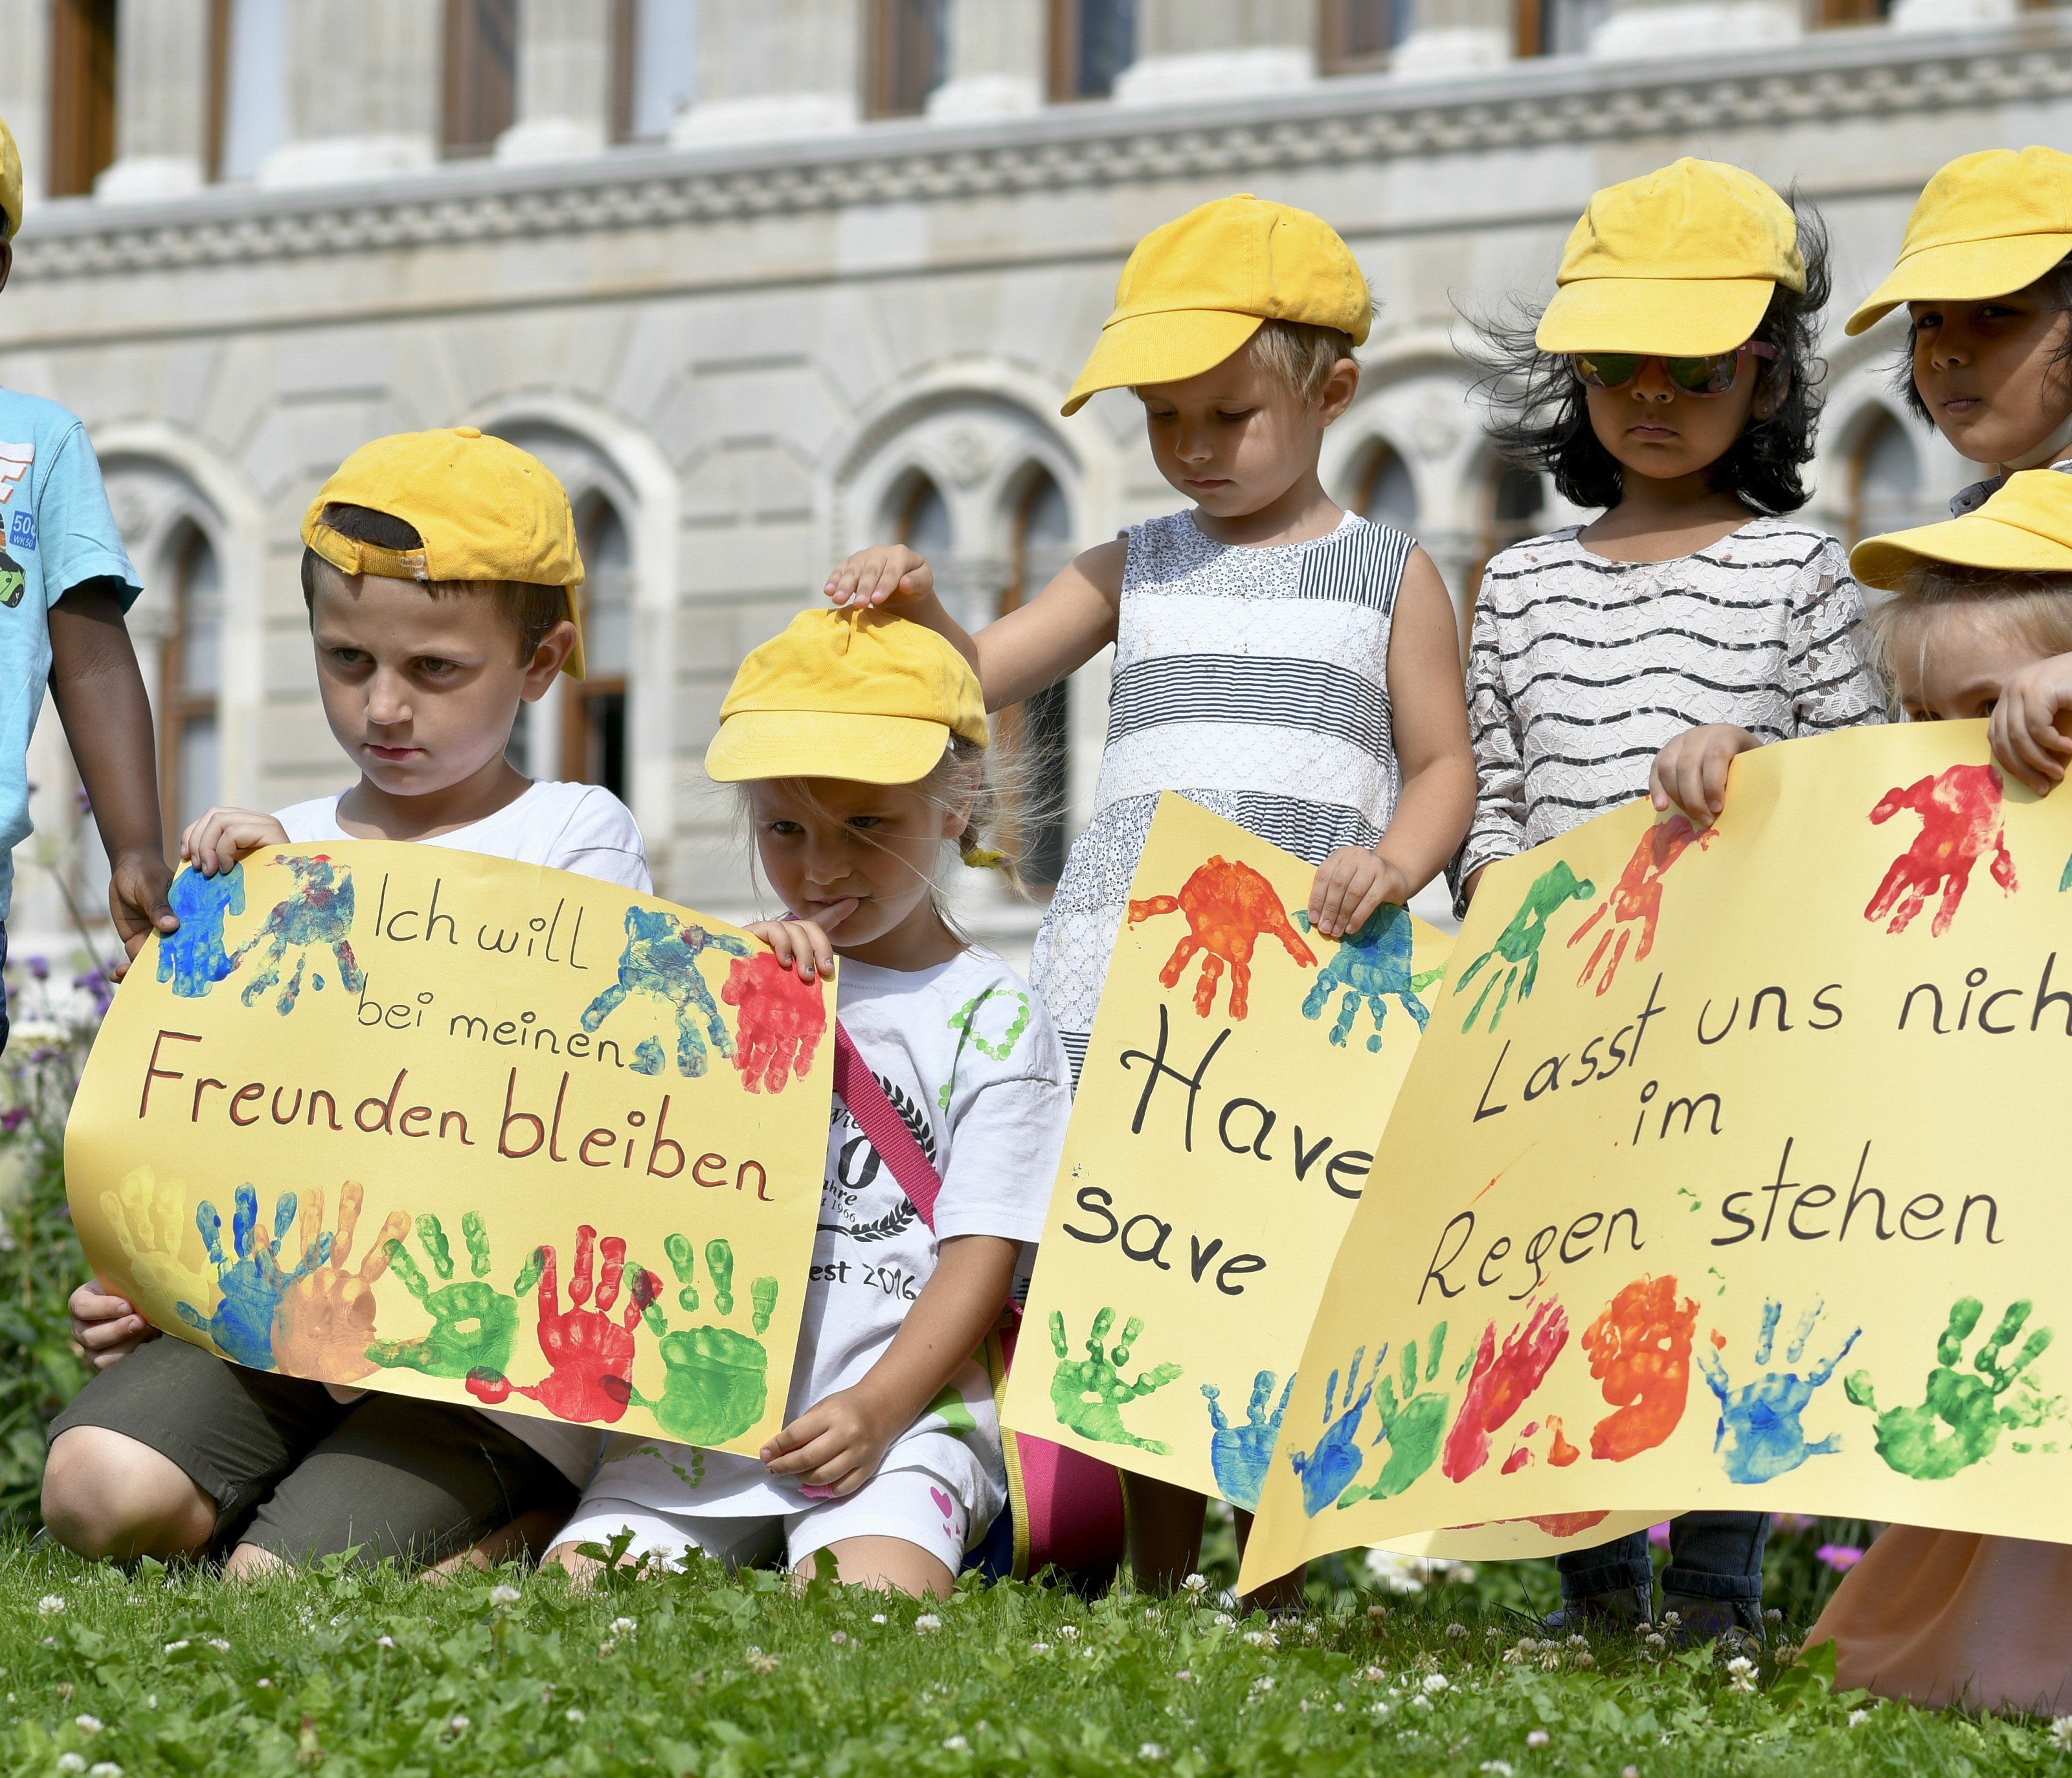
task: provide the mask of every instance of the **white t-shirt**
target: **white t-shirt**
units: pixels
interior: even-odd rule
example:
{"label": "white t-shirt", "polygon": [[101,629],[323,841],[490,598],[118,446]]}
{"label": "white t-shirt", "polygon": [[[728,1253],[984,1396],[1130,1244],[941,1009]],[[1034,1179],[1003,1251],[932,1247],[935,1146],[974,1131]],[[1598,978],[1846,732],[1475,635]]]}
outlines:
{"label": "white t-shirt", "polygon": [[[640,833],[631,812],[610,790],[592,784],[539,781],[504,807],[476,823],[421,842],[576,873],[642,893],[652,893],[652,881]],[[586,1427],[500,1410],[479,1410],[553,1463],[579,1488],[594,1468],[602,1435]],[[322,844],[352,840],[337,821],[338,795],[296,804],[275,812],[292,844]]]}
{"label": "white t-shirt", "polygon": [[[947,963],[913,972],[842,961],[837,1014],[942,1180],[933,1235],[921,1222],[898,1183],[838,1098],[833,1103],[821,1213],[786,1418],[860,1382],[890,1345],[910,1305],[934,1272],[939,1239],[978,1234],[1033,1243],[1042,1233],[1071,1108],[1070,1068],[1050,1016],[1020,977],[997,956],[968,951]],[[686,1448],[624,1434],[615,1435],[590,1495],[696,1515],[783,1515],[812,1505],[792,1480],[772,1478],[758,1458]],[[1006,1497],[995,1402],[985,1368],[974,1359],[961,1367],[937,1402],[887,1449],[879,1469],[928,1471],[964,1505],[975,1533],[989,1523]]]}

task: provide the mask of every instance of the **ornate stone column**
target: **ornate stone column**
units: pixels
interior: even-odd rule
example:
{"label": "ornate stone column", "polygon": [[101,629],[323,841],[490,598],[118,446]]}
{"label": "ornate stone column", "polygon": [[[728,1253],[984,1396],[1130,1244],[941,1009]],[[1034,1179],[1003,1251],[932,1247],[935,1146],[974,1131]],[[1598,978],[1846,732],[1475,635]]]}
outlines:
{"label": "ornate stone column", "polygon": [[1513,0],[1416,0],[1412,29],[1390,57],[1390,72],[1407,77],[1437,76],[1492,66],[1511,60],[1514,51]]}
{"label": "ornate stone column", "polygon": [[420,0],[283,0],[288,9],[288,138],[261,166],[259,183],[267,185],[307,184],[374,179],[429,166],[438,157],[443,8]]}
{"label": "ornate stone column", "polygon": [[1138,0],[1138,57],[1116,80],[1114,96],[1118,104],[1161,103],[1300,87],[1315,78],[1317,23],[1315,0]]}
{"label": "ornate stone column", "polygon": [[498,138],[495,155],[502,161],[528,162],[586,157],[603,152],[609,138],[610,9],[590,0],[521,0],[519,25],[516,121]]}
{"label": "ornate stone column", "polygon": [[928,96],[927,109],[931,117],[950,121],[1024,114],[1040,109],[1046,103],[1049,53],[1047,10],[1044,0],[948,0],[948,78]]}
{"label": "ornate stone column", "polygon": [[671,138],[680,146],[705,146],[820,133],[853,127],[861,115],[862,0],[739,0],[739,3],[701,8],[696,101],[678,118]]}
{"label": "ornate stone column", "polygon": [[1803,29],[1797,0],[1621,0],[1591,37],[1589,54],[1602,59],[1653,58],[1667,54],[1686,55],[1696,50],[1747,47],[1797,38]]}
{"label": "ornate stone column", "polygon": [[51,55],[47,0],[0,0],[0,117],[4,117],[22,150],[26,210],[43,197],[49,129],[47,86]]}
{"label": "ornate stone column", "polygon": [[204,183],[206,179],[209,38],[208,9],[187,0],[122,0],[117,13],[116,158],[96,181],[95,196],[107,201],[147,200],[190,192]]}

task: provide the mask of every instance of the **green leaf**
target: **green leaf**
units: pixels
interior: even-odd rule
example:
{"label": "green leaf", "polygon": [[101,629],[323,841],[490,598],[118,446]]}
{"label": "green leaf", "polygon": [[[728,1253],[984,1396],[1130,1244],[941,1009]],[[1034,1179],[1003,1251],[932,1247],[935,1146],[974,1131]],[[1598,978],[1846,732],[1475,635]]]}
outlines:
{"label": "green leaf", "polygon": [[1833,1689],[1836,1672],[1837,1646],[1832,1638],[1803,1651],[1794,1665],[1778,1677],[1769,1690],[1770,1701],[1781,1711],[1798,1709],[1810,1699],[1827,1696]]}

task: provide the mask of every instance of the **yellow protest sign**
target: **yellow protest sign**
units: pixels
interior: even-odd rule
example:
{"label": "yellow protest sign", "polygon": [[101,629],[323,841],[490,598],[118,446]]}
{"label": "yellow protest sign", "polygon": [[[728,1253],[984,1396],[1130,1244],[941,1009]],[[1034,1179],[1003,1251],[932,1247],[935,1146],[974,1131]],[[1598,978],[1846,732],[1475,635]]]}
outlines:
{"label": "yellow protest sign", "polygon": [[2072,792],[2039,801],[1989,765],[1983,723],[1860,730],[1743,755],[1715,828],[1632,804],[1486,873],[1427,1034],[1377,1149],[1376,1177],[1417,1182],[1416,1190],[1367,1193],[1353,1217],[1304,1350],[1289,1423],[1309,1424],[1380,1370],[1354,1464],[1323,1477],[1275,1460],[1243,1576],[1252,1586],[1320,1551],[1465,1521],[1669,1506],[1837,1514],[2062,1541],[2072,1460],[2055,1336],[2072,1312],[2062,1256],[2071,1234],[2058,1110],[2072,1045],[2072,946],[2066,946]]}
{"label": "yellow protest sign", "polygon": [[[1441,974],[1446,939],[1396,907],[1385,907],[1349,941],[1327,941],[1308,930],[1307,905],[1314,868],[1178,796],[1162,797],[1131,888],[1130,912],[1110,961],[1027,1305],[1028,1326],[1005,1402],[1005,1424],[1149,1475],[1250,1506],[1283,1423],[1301,1341],[1338,1241],[1369,1181],[1371,1141],[1417,1043]],[[1285,1440],[1308,1452],[1320,1427],[1296,1419]]]}
{"label": "yellow protest sign", "polygon": [[257,1369],[752,1452],[781,1424],[820,1194],[829,1107],[830,983],[802,984],[738,929],[589,878],[430,845],[359,843],[263,850],[212,881],[187,871],[173,885],[181,930],[146,946],[117,996],[84,1072],[66,1134],[68,1191],[76,1227],[96,1271],[163,1330]]}

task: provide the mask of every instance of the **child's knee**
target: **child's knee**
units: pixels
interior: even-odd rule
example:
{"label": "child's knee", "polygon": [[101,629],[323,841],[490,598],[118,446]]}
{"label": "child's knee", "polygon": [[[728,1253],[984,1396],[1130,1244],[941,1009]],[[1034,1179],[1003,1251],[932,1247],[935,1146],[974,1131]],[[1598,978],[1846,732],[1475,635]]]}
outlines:
{"label": "child's knee", "polygon": [[77,1554],[98,1559],[124,1559],[140,1554],[165,1556],[194,1550],[206,1543],[216,1526],[215,1502],[172,1460],[141,1442],[108,1429],[91,1426],[68,1427],[52,1443],[46,1464],[41,1500],[43,1520],[56,1541]]}

